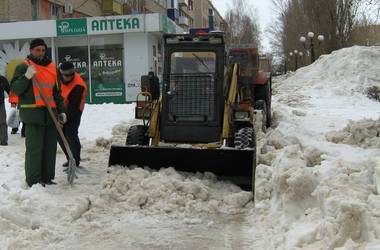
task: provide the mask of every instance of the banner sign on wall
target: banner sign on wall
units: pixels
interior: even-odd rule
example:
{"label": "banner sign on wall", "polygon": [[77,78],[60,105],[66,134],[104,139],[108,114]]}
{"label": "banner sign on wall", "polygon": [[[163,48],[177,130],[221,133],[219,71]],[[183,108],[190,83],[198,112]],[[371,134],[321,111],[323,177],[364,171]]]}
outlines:
{"label": "banner sign on wall", "polygon": [[98,103],[110,102],[117,103],[125,103],[125,84],[123,78],[123,49],[114,45],[106,45],[102,46],[95,46],[91,48],[91,59],[92,93],[92,103]]}
{"label": "banner sign on wall", "polygon": [[57,36],[69,36],[84,35],[107,34],[117,33],[132,32],[144,32],[144,20],[143,16],[139,15],[127,15],[125,16],[116,16],[98,17],[82,18],[64,19],[60,19],[56,20],[56,24]]}
{"label": "banner sign on wall", "polygon": [[78,18],[74,19],[60,19],[56,21],[57,35],[58,36],[66,36],[83,35],[87,35],[87,22],[85,18]]}

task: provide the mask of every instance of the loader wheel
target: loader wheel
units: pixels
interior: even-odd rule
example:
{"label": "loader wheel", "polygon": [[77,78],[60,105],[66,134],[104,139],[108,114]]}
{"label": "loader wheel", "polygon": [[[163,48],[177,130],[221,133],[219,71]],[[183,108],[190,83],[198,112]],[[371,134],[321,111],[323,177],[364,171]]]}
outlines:
{"label": "loader wheel", "polygon": [[239,129],[235,134],[234,144],[236,148],[240,149],[251,148],[255,148],[256,144],[256,140],[254,130],[252,127],[246,127]]}
{"label": "loader wheel", "polygon": [[266,115],[267,113],[266,122],[266,127],[270,127],[271,125],[272,116],[271,115],[271,82],[268,83],[264,85],[256,85],[254,90],[254,94],[255,98],[256,101],[261,100],[265,101],[266,105]]}
{"label": "loader wheel", "polygon": [[126,141],[126,145],[148,145],[149,141],[148,135],[147,137],[146,135],[147,127],[142,125],[134,125],[129,128]]}

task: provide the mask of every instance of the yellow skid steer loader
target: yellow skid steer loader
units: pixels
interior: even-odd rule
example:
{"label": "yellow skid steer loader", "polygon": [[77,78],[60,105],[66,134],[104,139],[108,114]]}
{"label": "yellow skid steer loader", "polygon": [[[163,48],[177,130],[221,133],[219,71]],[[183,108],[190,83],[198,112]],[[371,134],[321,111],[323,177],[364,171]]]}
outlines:
{"label": "yellow skid steer loader", "polygon": [[213,172],[220,180],[229,180],[246,190],[254,192],[254,183],[256,163],[256,143],[254,127],[255,111],[250,103],[244,102],[239,87],[239,64],[233,64],[229,70],[225,70],[225,46],[223,34],[215,33],[211,34],[192,35],[186,34],[176,35],[172,34],[164,36],[165,49],[162,94],[158,100],[152,100],[152,80],[147,76],[142,76],[140,99],[144,96],[144,100],[137,100],[135,112],[136,118],[144,120],[143,125],[130,126],[127,137],[126,145],[112,145],[110,153],[109,166],[116,165],[130,166],[134,165],[156,169],[167,167],[174,167],[177,171],[196,172]]}

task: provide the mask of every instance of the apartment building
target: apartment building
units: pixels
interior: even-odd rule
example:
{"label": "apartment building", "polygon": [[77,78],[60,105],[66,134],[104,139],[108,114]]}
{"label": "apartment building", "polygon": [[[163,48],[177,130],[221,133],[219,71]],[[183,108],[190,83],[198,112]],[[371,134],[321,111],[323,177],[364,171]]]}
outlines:
{"label": "apartment building", "polygon": [[109,0],[0,0],[0,22],[28,21],[31,20],[42,20],[51,19],[70,18],[91,16],[114,15],[119,15],[123,14],[123,1]]}
{"label": "apartment building", "polygon": [[209,28],[217,30],[224,30],[224,20],[210,0],[125,0],[124,10],[126,14],[141,13],[159,13],[166,15],[178,25],[187,31],[191,28]]}
{"label": "apartment building", "polygon": [[194,22],[194,16],[191,11],[193,4],[193,0],[126,0],[124,6],[124,13],[128,14],[145,13],[159,13],[163,15],[167,16],[183,29],[187,30],[193,26]]}
{"label": "apartment building", "polygon": [[194,27],[194,13],[193,9],[194,5],[194,0],[168,0],[169,4],[168,5],[168,16],[173,20],[180,26],[186,30],[190,30],[188,29]]}
{"label": "apartment building", "polygon": [[224,24],[224,20],[223,18],[218,11],[214,6],[210,0],[193,0],[193,7],[191,11],[193,13],[194,17],[194,23],[193,27],[196,28],[209,28],[217,30],[224,30],[225,25]]}
{"label": "apartment building", "polygon": [[30,0],[1,0],[0,3],[0,22],[9,22],[27,20],[31,20],[32,18],[32,5]]}

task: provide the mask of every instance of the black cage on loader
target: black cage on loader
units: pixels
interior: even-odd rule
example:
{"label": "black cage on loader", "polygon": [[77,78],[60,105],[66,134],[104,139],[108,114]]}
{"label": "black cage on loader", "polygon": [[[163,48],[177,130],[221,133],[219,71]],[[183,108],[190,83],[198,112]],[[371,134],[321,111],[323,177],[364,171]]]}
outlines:
{"label": "black cage on loader", "polygon": [[[149,100],[149,88],[142,89],[141,95],[147,96],[147,104],[139,106],[149,107],[149,118],[143,115],[144,125],[132,126],[128,132],[126,145],[112,145],[109,160],[109,165],[138,166],[147,166],[154,169],[159,169],[163,167],[173,167],[177,170],[191,172],[212,172],[220,179],[229,180],[245,189],[254,192],[254,181],[256,162],[256,144],[253,126],[254,111],[252,107],[239,105],[239,94],[237,88],[239,65],[235,65],[229,71],[225,73],[225,47],[223,34],[208,34],[206,35],[164,35],[165,49],[163,86],[161,98],[156,101]],[[142,86],[149,86],[149,81],[147,77],[142,77]]]}

